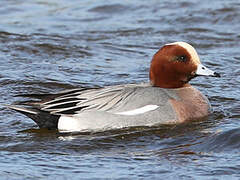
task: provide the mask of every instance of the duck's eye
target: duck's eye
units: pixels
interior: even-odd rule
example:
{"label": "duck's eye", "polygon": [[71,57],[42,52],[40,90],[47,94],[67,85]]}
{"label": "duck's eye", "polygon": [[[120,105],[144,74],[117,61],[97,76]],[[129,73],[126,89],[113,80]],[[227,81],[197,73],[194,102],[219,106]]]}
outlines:
{"label": "duck's eye", "polygon": [[178,61],[182,62],[186,62],[187,61],[187,57],[184,55],[180,55],[182,56],[178,56],[177,59]]}

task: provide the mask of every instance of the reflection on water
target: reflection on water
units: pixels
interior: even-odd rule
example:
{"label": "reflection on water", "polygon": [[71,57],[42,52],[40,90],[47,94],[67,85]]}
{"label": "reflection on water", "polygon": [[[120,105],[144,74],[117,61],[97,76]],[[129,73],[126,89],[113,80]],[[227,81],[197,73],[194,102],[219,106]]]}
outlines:
{"label": "reflection on water", "polygon": [[[0,83],[1,93],[0,105],[1,116],[0,127],[0,171],[3,179],[16,179],[20,177],[24,179],[55,178],[61,179],[98,178],[132,178],[164,178],[181,179],[218,178],[228,175],[232,178],[237,177],[239,172],[239,114],[240,110],[239,101],[239,47],[240,3],[235,0],[226,2],[220,1],[209,2],[196,0],[192,2],[180,1],[131,1],[127,2],[115,1],[100,1],[93,3],[89,1],[75,1],[57,0],[49,2],[45,0],[33,1],[9,1],[3,0],[1,4],[0,11],[1,20],[0,25]],[[174,41],[186,41],[195,46],[203,63],[212,69],[222,73],[221,79],[203,78],[194,79],[192,83],[208,97],[213,107],[213,114],[204,122],[196,122],[191,124],[179,126],[168,126],[147,128],[142,127],[98,133],[82,134],[60,134],[55,131],[39,130],[31,120],[2,106],[4,104],[10,104],[19,99],[13,95],[24,93],[36,93],[53,92],[83,86],[91,87],[127,83],[134,83],[148,80],[149,63],[153,55],[162,45]]]}

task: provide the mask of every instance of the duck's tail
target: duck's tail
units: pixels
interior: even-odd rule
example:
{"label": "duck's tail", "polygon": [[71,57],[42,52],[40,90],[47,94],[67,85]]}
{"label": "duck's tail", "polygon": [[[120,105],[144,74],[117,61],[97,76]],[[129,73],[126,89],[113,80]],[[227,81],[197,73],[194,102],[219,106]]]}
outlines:
{"label": "duck's tail", "polygon": [[48,112],[43,111],[38,109],[32,108],[18,107],[20,106],[14,105],[9,105],[7,107],[23,114],[30,118],[41,128],[53,129],[57,129],[58,123],[58,122],[60,115],[51,114]]}
{"label": "duck's tail", "polygon": [[[78,95],[82,93],[85,90],[91,89],[89,88],[77,88],[75,89],[67,90],[59,92],[60,93],[46,94],[25,94],[17,95],[17,97],[22,97],[28,99],[25,101],[18,101],[16,102],[12,105],[8,105],[7,107],[23,114],[30,118],[41,128],[53,129],[57,129],[60,116],[60,115],[67,114],[72,114],[79,110],[87,106],[80,107],[76,106],[75,105],[83,100],[82,98],[78,98]],[[98,89],[96,88],[91,88],[94,89]]]}

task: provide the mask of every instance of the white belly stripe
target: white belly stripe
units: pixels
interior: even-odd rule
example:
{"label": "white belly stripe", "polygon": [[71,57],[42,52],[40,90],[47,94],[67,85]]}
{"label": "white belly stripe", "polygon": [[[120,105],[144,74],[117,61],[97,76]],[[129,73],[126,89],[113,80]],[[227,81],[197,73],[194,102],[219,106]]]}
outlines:
{"label": "white belly stripe", "polygon": [[128,116],[142,114],[156,109],[160,106],[156,105],[145,105],[147,106],[143,106],[143,107],[128,111],[127,111],[116,113],[114,114],[125,115],[130,115]]}
{"label": "white belly stripe", "polygon": [[[113,126],[114,128],[118,127],[118,123],[114,124],[113,125],[114,119],[112,119],[104,121],[104,114],[101,115],[103,115],[102,119],[93,119],[90,121],[87,120],[85,116],[87,116],[86,113],[84,117],[79,116],[81,115],[80,113],[78,117],[77,115],[73,116],[64,116],[64,115],[59,118],[58,127],[59,132],[68,132],[83,131],[87,131],[100,128],[104,129],[105,128],[109,128],[109,126]],[[160,106],[156,105],[148,105],[135,109],[127,111],[119,112],[112,114],[113,115],[119,115],[130,116],[142,114],[147,112],[152,111],[158,108]]]}

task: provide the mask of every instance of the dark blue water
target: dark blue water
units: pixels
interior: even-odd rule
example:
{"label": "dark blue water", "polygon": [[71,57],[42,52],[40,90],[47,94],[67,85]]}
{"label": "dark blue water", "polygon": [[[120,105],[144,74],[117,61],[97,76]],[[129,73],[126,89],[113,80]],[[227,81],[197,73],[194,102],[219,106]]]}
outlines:
{"label": "dark blue water", "polygon": [[[147,0],[143,1],[94,1],[42,0],[10,1],[2,0],[0,8],[0,144],[0,169],[1,179],[152,179],[240,179],[240,173],[240,99],[240,56],[239,52],[240,42],[240,4],[237,0],[223,1],[219,0],[213,1],[202,0],[186,1],[182,0],[166,1]],[[210,68],[221,73],[222,78],[203,78],[193,79],[192,84],[206,95],[212,104],[213,112],[206,121],[179,126],[167,126],[151,128],[137,128],[91,134],[75,135],[63,135],[56,132],[39,130],[31,120],[22,115],[7,109],[2,105],[9,104],[20,99],[14,95],[24,93],[37,93],[56,92],[61,90],[83,86],[101,86],[125,83],[136,83],[148,80],[149,64],[154,53],[164,44],[176,41],[184,41],[193,45],[197,50],[203,63]]]}

